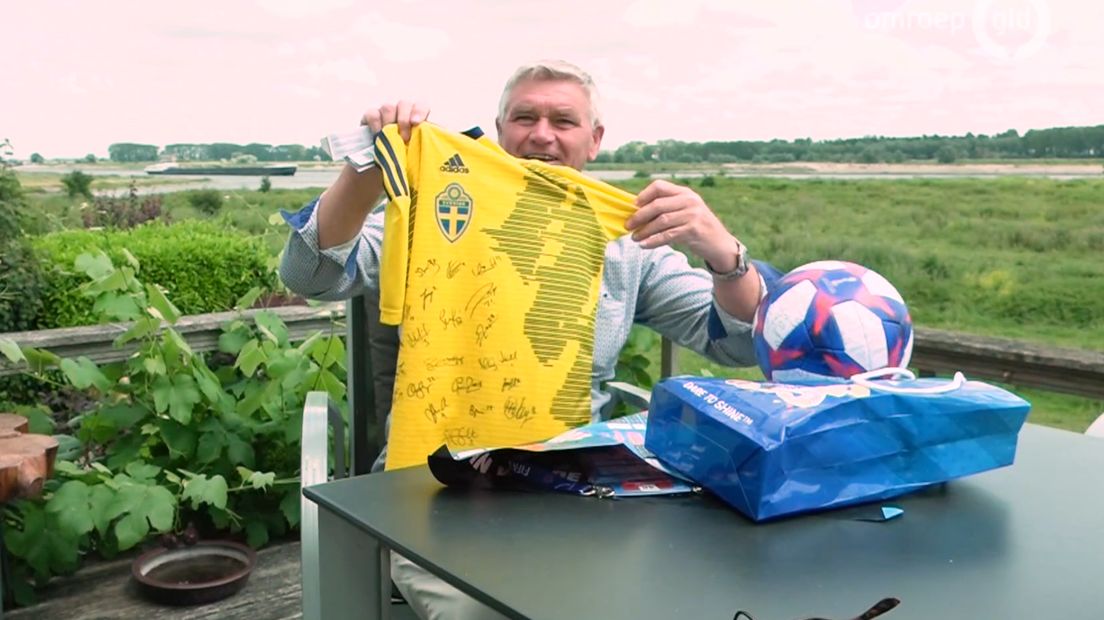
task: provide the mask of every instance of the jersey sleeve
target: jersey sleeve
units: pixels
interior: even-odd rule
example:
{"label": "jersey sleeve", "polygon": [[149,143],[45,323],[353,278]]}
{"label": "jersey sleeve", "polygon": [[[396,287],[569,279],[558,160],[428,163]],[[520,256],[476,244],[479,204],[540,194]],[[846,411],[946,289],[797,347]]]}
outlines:
{"label": "jersey sleeve", "polygon": [[376,161],[381,170],[384,189],[388,199],[385,209],[379,280],[380,290],[380,320],[382,324],[397,325],[401,323],[405,299],[406,283],[409,255],[409,234],[411,223],[411,189],[407,178],[409,174],[407,147],[398,132],[397,125],[388,125],[375,135]]}

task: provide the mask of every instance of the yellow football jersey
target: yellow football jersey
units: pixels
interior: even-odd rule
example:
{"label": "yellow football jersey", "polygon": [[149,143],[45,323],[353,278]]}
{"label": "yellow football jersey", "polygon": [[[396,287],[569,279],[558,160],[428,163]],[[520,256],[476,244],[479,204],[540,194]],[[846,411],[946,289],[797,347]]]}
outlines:
{"label": "yellow football jersey", "polygon": [[564,167],[516,159],[479,133],[457,134],[424,122],[415,128],[407,145],[392,124],[376,135],[376,154],[388,196],[380,270],[381,321],[401,325],[401,340],[393,399],[386,468],[392,469],[425,463],[426,457],[444,443],[455,449],[510,446],[542,440],[589,421],[594,321],[605,249],[609,240],[625,234],[624,222],[635,209],[633,195]]}

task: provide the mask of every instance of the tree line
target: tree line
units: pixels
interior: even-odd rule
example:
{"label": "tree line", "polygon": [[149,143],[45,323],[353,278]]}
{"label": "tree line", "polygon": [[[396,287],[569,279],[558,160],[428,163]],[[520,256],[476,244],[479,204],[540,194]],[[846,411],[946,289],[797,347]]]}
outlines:
{"label": "tree line", "polygon": [[893,138],[876,136],[859,138],[815,141],[809,139],[757,141],[728,141],[686,142],[675,140],[662,140],[653,144],[638,141],[630,142],[612,151],[602,151],[596,161],[612,163],[672,162],[698,163],[755,162],[830,161],[872,163],[914,160],[936,160],[947,164],[962,159],[1091,158],[1104,156],[1104,125],[1084,127],[1067,127],[1031,130],[1021,135],[1014,129],[995,135],[929,136]]}
{"label": "tree line", "polygon": [[262,162],[305,161],[331,161],[330,156],[319,147],[307,147],[296,144],[273,145],[260,143],[252,143],[243,145],[232,143],[191,144],[187,143],[170,144],[160,149],[155,145],[132,143],[113,143],[108,148],[110,159],[116,162],[146,162],[157,161],[162,158],[184,161],[208,161],[231,160],[244,156],[250,156]]}
{"label": "tree line", "polygon": [[[676,162],[691,163],[829,161],[870,163],[933,160],[948,163],[963,159],[1099,158],[1104,158],[1104,125],[1030,130],[1021,135],[1014,129],[994,135],[968,133],[963,136],[926,135],[918,137],[869,137],[815,141],[810,139],[755,141],[725,141],[687,142],[676,140],[661,140],[655,143],[632,141],[612,151],[601,151],[596,161],[611,163]],[[180,161],[208,161],[231,160],[244,156],[263,162],[302,161],[330,161],[330,157],[321,148],[292,144],[274,145],[259,143],[242,144],[228,143],[191,144],[187,143],[169,144],[162,148],[155,145],[132,143],[116,143],[109,146],[110,160],[117,162],[150,162],[165,158]]]}

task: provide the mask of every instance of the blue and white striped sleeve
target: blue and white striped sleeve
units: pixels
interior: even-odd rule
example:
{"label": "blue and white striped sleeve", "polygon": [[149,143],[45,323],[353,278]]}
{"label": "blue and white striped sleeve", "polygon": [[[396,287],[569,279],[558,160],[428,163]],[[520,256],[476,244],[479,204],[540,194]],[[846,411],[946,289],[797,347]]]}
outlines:
{"label": "blue and white striped sleeve", "polygon": [[284,219],[293,229],[285,246],[279,269],[280,278],[290,291],[308,298],[331,301],[347,299],[365,292],[378,290],[379,258],[383,235],[383,207],[376,207],[366,220],[360,234],[344,244],[324,249],[319,249],[317,215],[320,198],[316,198],[295,213],[282,212]]}

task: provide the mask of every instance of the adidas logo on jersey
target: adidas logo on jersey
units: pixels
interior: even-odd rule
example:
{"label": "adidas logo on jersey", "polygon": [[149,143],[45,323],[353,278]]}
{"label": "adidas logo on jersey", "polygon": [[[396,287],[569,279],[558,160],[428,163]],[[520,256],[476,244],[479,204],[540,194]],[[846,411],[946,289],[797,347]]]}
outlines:
{"label": "adidas logo on jersey", "polygon": [[464,163],[459,154],[455,154],[440,166],[440,170],[443,172],[462,174],[466,174],[470,172]]}

